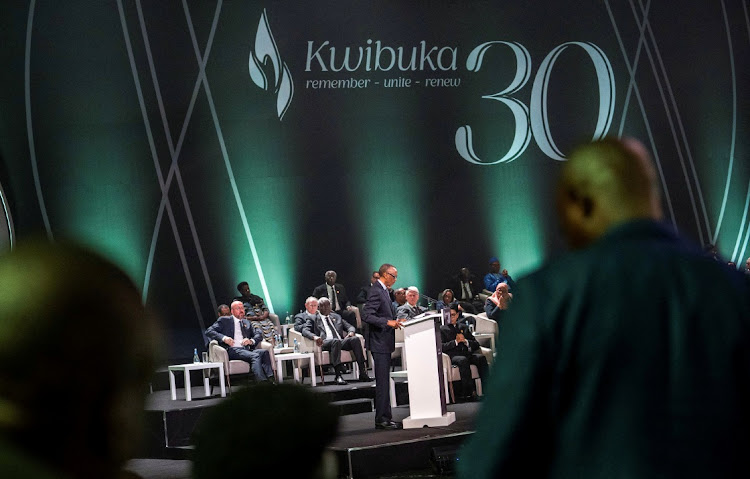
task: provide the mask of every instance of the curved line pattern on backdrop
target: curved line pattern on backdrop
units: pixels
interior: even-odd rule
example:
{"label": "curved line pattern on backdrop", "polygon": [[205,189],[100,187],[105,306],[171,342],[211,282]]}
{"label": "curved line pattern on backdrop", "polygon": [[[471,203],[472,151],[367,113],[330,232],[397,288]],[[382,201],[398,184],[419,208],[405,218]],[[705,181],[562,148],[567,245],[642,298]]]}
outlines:
{"label": "curved line pattern on backdrop", "polygon": [[[608,11],[613,30],[619,43],[624,63],[631,78],[631,83],[636,96],[649,140],[653,157],[659,174],[663,192],[672,223],[674,228],[677,229],[677,224],[669,192],[658,152],[656,146],[648,117],[641,97],[639,88],[635,78],[635,68],[629,61],[627,53],[615,19],[608,0],[605,0],[605,5]],[[624,109],[622,115],[627,115]]]}
{"label": "curved line pattern on backdrop", "polygon": [[[123,8],[122,4],[122,0],[117,0],[118,10],[120,17],[124,38],[140,106],[152,158],[156,172],[160,187],[163,191],[165,187],[163,176],[161,171],[152,131],[139,78]],[[171,226],[175,236],[176,244],[188,287],[201,331],[205,331],[205,325],[200,308],[191,275],[188,266],[187,261],[170,203],[168,202],[166,207]],[[146,289],[144,289],[144,300],[145,302]]]}
{"label": "curved line pattern on backdrop", "polygon": [[[695,203],[692,185],[684,164],[684,156],[687,157],[695,186],[697,198],[700,204],[707,236],[711,238],[711,230],[705,202],[690,147],[677,103],[675,99],[672,87],[654,32],[646,15],[647,7],[644,8],[642,2],[639,2],[643,16],[644,15],[642,24],[648,32],[653,46],[653,53],[657,61],[671,105],[671,112],[661,86],[659,89],[670,125],[675,145],[682,167],[692,204],[698,233],[701,243],[705,242],[698,213]],[[658,77],[650,50],[646,44],[647,52],[655,77],[658,83]],[[684,155],[680,145],[680,140],[675,132],[673,120],[670,113],[673,113],[675,121],[679,130],[684,150]],[[633,1],[631,0],[630,5],[637,23],[637,15]]]}
{"label": "curved line pattern on backdrop", "polygon": [[[270,312],[274,312],[272,301],[262,269],[257,251],[235,179],[229,158],[224,138],[207,78],[204,72],[201,76],[218,139],[225,164],[235,199],[251,251],[264,295],[266,304]],[[186,15],[192,43],[198,65],[200,66],[202,62],[201,54],[198,48],[197,39],[186,1],[187,0],[183,0],[183,5]]]}
{"label": "curved line pattern on backdrop", "polygon": [[[655,82],[661,100],[677,154],[688,194],[695,221],[696,229],[700,239],[701,244],[705,243],[704,236],[701,226],[697,208],[696,200],[686,166],[684,156],[678,140],[673,117],[666,98],[664,85],[655,64],[652,49],[659,51],[654,38],[651,35],[652,48],[645,37],[646,30],[651,31],[648,27],[648,19],[645,12],[642,21],[640,21],[633,0],[629,2],[635,23],[639,27],[640,35],[639,43],[643,42],[644,49],[651,68],[651,73]],[[664,70],[664,83],[669,83]]]}
{"label": "curved line pattern on backdrop", "polygon": [[9,247],[11,250],[14,246],[15,234],[13,223],[12,216],[6,194],[5,194],[1,184],[0,187],[0,202],[7,227],[8,233],[8,241]]}
{"label": "curved line pattern on backdrop", "polygon": [[[190,229],[198,258],[213,309],[218,307],[200,242],[178,164],[178,160],[184,137],[192,112],[192,106],[195,102],[191,98],[191,106],[185,119],[177,148],[175,149],[168,123],[160,86],[158,81],[150,43],[146,27],[140,0],[136,0],[136,4],[141,31],[147,55],[148,62],[163,127],[171,159],[170,170],[162,194],[157,222],[161,222],[162,218],[163,206],[167,200],[171,185],[172,179],[176,177],[179,191],[181,196],[183,206]],[[218,2],[206,49],[206,57],[207,59],[212,44],[222,2]],[[156,223],[152,237],[152,245],[148,261],[149,267],[147,268],[149,274],[144,283],[150,279],[151,265],[153,261],[154,246],[158,236],[159,224]],[[206,60],[200,65],[202,73],[205,68]],[[147,294],[147,288],[144,287],[144,300]],[[197,96],[197,92],[194,88],[194,96]]]}
{"label": "curved line pattern on backdrop", "polygon": [[736,131],[737,95],[735,72],[734,56],[731,39],[731,35],[727,13],[724,0],[720,0],[726,28],[728,51],[731,71],[733,108],[732,135],[730,154],[730,159],[725,187],[724,195],[717,224],[712,241],[712,243],[716,243],[722,223],[725,211],[731,180],[731,173],[733,168],[735,152]]}
{"label": "curved line pattern on backdrop", "polygon": [[[732,257],[732,261],[736,262],[738,269],[742,263],[742,260],[745,256],[747,245],[750,238],[750,225],[748,225],[742,247],[738,256],[737,253],[737,245],[739,242],[742,235],[743,228],[747,221],[748,211],[748,207],[750,203],[750,180],[748,184],[745,204],[742,219],[742,224],[739,231],[736,245]],[[750,43],[750,18],[748,14],[747,2],[742,2],[744,16],[748,42]]]}
{"label": "curved line pattern on backdrop", "polygon": [[30,3],[27,23],[25,53],[24,70],[25,79],[24,83],[25,95],[26,121],[30,158],[35,187],[43,220],[48,238],[52,240],[53,236],[43,196],[43,192],[41,187],[35,149],[35,144],[33,132],[33,127],[31,115],[30,82],[30,71],[31,41],[33,25],[33,20],[35,12],[35,0],[31,0]]}

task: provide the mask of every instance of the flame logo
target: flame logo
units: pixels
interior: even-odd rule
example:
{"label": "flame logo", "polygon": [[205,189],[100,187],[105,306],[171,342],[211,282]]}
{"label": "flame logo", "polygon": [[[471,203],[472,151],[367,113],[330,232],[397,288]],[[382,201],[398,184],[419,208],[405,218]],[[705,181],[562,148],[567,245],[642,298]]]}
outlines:
{"label": "flame logo", "polygon": [[[267,91],[271,89],[276,96],[277,114],[280,121],[289,107],[293,98],[294,88],[290,72],[287,66],[281,59],[276,43],[270,30],[265,9],[259,20],[254,47],[250,53],[248,62],[250,77],[257,86]],[[270,63],[273,70],[270,80],[266,73]]]}

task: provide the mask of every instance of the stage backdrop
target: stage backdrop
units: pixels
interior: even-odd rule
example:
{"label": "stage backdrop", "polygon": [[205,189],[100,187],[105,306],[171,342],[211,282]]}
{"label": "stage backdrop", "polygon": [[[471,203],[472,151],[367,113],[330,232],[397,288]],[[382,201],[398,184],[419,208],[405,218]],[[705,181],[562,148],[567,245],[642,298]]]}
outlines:
{"label": "stage backdrop", "polygon": [[553,204],[554,180],[570,146],[607,135],[640,137],[654,153],[669,223],[699,243],[717,242],[722,255],[737,262],[748,256],[750,31],[747,0],[657,2],[648,0],[527,2],[475,1],[219,1],[197,0],[37,1],[5,1],[0,8],[0,139],[3,228],[16,238],[38,231],[52,238],[70,237],[92,245],[122,266],[143,290],[143,300],[165,317],[167,358],[186,357],[204,342],[202,331],[213,321],[216,304],[230,301],[238,282],[245,279],[278,315],[299,310],[327,269],[335,269],[352,297],[381,263],[390,262],[400,268],[398,286],[416,285],[432,297],[447,284],[445,279],[464,265],[482,276],[492,255],[516,277],[562,251]]}

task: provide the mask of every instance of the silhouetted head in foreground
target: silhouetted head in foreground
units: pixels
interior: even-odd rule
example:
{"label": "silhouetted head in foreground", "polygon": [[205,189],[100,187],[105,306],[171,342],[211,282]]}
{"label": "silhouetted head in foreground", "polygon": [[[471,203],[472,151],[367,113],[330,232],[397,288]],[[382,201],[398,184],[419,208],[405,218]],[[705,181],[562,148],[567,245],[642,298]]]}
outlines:
{"label": "silhouetted head in foreground", "polygon": [[193,473],[194,479],[212,479],[218,477],[254,477],[266,466],[281,467],[286,475],[297,478],[336,478],[336,467],[332,457],[324,454],[326,446],[336,437],[339,417],[338,412],[328,402],[326,395],[313,392],[299,385],[285,384],[273,385],[264,383],[250,386],[233,393],[229,398],[206,412],[194,436],[195,450]]}
{"label": "silhouetted head in foreground", "polygon": [[564,164],[558,186],[557,206],[563,232],[571,248],[584,248],[616,224],[639,218],[662,219],[662,211],[655,169],[646,148],[635,139],[608,139],[582,145],[570,153],[568,161]]}
{"label": "silhouetted head in foreground", "polygon": [[120,269],[96,254],[72,244],[31,241],[20,244],[11,252],[0,257],[0,441],[16,455],[20,470],[27,470],[30,463],[66,477],[115,477],[124,461],[132,456],[138,443],[147,382],[153,372],[155,327],[154,321],[141,304],[140,294],[133,283]]}

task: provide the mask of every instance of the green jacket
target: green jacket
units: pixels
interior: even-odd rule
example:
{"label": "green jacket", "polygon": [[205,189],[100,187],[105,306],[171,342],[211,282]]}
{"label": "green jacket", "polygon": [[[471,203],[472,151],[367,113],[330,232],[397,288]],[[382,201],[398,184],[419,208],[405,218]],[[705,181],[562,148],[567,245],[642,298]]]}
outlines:
{"label": "green jacket", "polygon": [[702,255],[698,249],[681,240],[663,225],[645,219],[615,227],[590,247],[563,256],[519,282],[513,303],[505,318],[493,374],[485,388],[486,397],[476,421],[478,429],[459,454],[458,477],[476,479],[489,477],[556,478],[683,478],[750,477],[750,285],[744,275]]}

